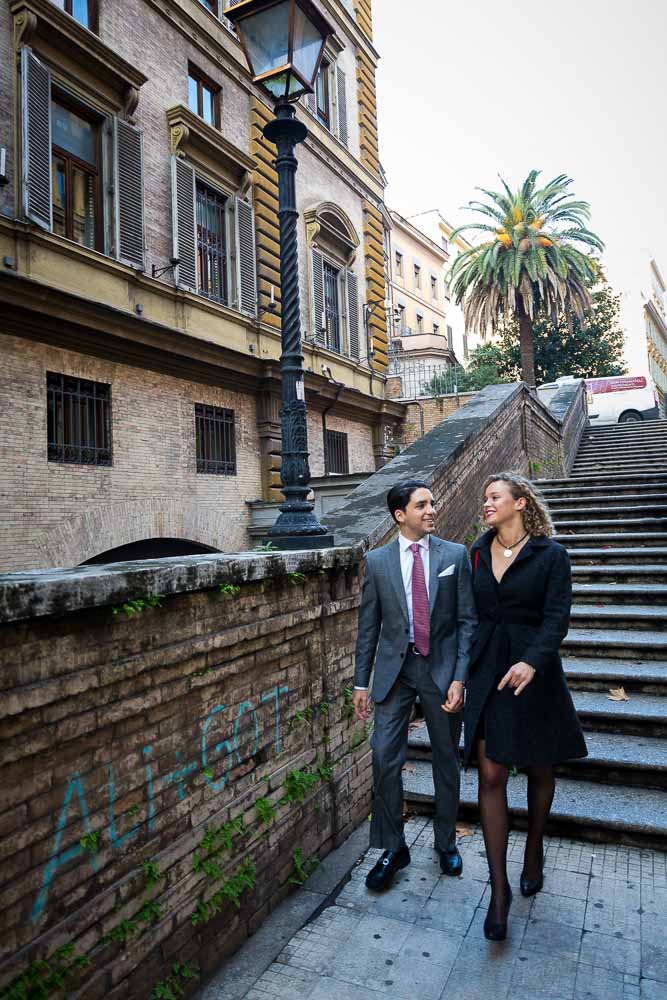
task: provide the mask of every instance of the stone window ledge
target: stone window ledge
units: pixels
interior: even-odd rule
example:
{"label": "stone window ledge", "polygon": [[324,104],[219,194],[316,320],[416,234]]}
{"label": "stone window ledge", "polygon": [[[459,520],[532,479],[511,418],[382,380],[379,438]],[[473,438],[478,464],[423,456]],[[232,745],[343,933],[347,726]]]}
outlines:
{"label": "stone window ledge", "polygon": [[171,153],[183,157],[187,155],[194,163],[204,166],[211,173],[219,175],[235,187],[244,187],[249,180],[251,172],[257,168],[256,160],[229,142],[218,129],[208,124],[185,105],[180,103],[166,110],[167,118],[170,129]]}
{"label": "stone window ledge", "polygon": [[9,7],[13,20],[15,46],[29,45],[38,53],[58,53],[69,57],[76,65],[85,69],[96,78],[103,81],[119,94],[128,115],[133,112],[137,104],[139,89],[148,79],[141,71],[120,56],[96,35],[59,8],[50,0],[10,0]]}

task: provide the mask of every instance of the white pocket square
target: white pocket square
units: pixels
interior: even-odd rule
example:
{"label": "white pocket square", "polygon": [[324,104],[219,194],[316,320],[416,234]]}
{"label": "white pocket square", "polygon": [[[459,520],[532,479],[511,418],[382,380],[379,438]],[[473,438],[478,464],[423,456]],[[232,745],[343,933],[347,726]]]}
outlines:
{"label": "white pocket square", "polygon": [[444,570],[438,574],[438,578],[449,576],[453,574],[455,570],[455,564],[452,564]]}

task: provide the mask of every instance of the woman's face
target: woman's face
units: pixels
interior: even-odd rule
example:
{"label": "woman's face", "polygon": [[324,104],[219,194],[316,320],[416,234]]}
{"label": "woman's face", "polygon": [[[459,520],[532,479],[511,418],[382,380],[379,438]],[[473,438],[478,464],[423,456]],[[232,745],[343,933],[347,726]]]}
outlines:
{"label": "woman's face", "polygon": [[483,505],[484,523],[497,528],[511,521],[521,517],[526,505],[526,499],[522,497],[517,500],[513,497],[508,483],[501,480],[490,483],[485,492],[485,496]]}

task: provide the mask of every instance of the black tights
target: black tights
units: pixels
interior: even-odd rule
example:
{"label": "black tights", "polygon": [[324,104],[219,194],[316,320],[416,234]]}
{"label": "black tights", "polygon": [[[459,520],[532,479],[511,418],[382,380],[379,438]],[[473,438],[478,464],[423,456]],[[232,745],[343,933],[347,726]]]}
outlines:
{"label": "black tights", "polygon": [[[477,747],[479,786],[479,809],[492,888],[491,907],[497,920],[502,920],[507,906],[509,887],[506,864],[509,826],[506,791],[508,778],[508,768],[486,757],[484,740],[478,740]],[[555,782],[552,765],[527,768],[528,782],[528,832],[524,854],[523,877],[533,879],[538,877],[543,863],[543,838],[554,794]]]}

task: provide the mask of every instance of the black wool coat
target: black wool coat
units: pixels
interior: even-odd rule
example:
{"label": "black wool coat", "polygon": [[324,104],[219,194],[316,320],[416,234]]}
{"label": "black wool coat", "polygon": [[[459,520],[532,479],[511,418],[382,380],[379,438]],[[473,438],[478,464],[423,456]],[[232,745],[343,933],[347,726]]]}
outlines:
{"label": "black wool coat", "polygon": [[[497,762],[516,767],[540,766],[587,755],[586,746],[562,667],[558,648],[568,632],[572,593],[569,556],[565,548],[549,538],[532,537],[519,553],[498,584],[493,574],[490,547],[496,531],[491,528],[474,545],[471,552],[475,601],[479,618],[479,628],[472,647],[465,706],[465,763],[469,763],[477,734],[486,738],[486,755]],[[510,686],[498,691],[497,684],[510,667],[522,660],[536,669],[536,676],[517,697]]]}

